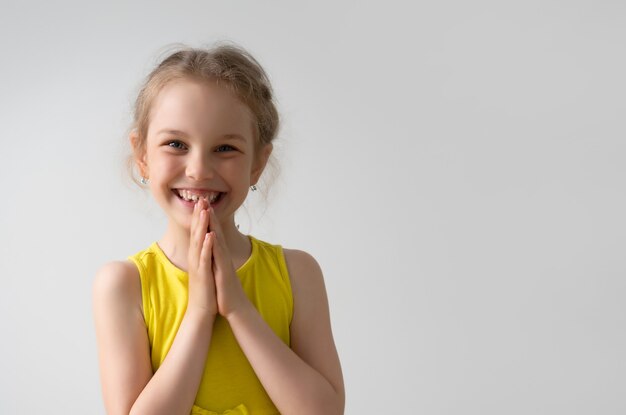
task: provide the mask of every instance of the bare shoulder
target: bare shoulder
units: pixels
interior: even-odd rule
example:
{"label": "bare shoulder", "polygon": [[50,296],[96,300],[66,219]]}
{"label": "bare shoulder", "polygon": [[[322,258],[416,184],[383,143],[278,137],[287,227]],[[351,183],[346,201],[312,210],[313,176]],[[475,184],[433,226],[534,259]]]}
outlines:
{"label": "bare shoulder", "polygon": [[96,274],[96,282],[115,281],[122,282],[126,279],[139,276],[139,273],[135,264],[128,260],[124,260],[122,261],[112,261],[105,264],[99,268]]}
{"label": "bare shoulder", "polygon": [[291,284],[294,301],[294,313],[299,315],[307,314],[313,311],[313,309],[328,309],[328,303],[327,296],[322,269],[317,260],[308,252],[296,249],[283,249],[284,254]]}
{"label": "bare shoulder", "polygon": [[127,260],[122,261],[112,261],[107,263],[100,267],[96,273],[93,283],[93,290],[94,302],[99,301],[114,302],[118,304],[122,303],[127,306],[141,305],[141,285],[139,276],[139,272],[135,264]]}
{"label": "bare shoulder", "polygon": [[283,249],[286,262],[292,284],[323,284],[323,274],[320,266],[316,259],[310,254],[308,252],[296,249]]}

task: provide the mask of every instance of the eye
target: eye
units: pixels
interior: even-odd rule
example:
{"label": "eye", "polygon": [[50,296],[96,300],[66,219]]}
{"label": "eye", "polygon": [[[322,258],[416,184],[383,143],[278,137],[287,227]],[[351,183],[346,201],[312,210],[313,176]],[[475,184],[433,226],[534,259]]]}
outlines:
{"label": "eye", "polygon": [[167,143],[167,146],[176,149],[184,149],[185,145],[181,142],[177,140],[172,140]]}
{"label": "eye", "polygon": [[217,147],[216,151],[219,152],[231,151],[236,150],[235,148],[229,145],[222,145],[218,147]]}

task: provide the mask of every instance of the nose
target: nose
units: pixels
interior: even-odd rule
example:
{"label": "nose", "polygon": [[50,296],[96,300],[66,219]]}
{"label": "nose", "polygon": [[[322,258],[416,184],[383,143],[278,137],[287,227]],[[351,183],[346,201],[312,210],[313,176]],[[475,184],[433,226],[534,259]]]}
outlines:
{"label": "nose", "polygon": [[189,155],[188,162],[187,160],[186,174],[189,178],[199,182],[209,179],[213,178],[213,168],[210,161],[208,156],[206,156],[200,152],[195,152],[197,153]]}

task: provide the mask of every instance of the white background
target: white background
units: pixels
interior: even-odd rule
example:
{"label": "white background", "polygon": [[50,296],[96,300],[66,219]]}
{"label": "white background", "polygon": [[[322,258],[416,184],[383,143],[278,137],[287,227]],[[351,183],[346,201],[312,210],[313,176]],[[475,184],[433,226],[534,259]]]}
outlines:
{"label": "white background", "polygon": [[150,195],[131,183],[124,170],[131,105],[142,81],[166,47],[179,42],[198,47],[229,38],[250,50],[266,68],[273,82],[283,122],[276,153],[282,171],[271,190],[267,206],[250,194],[250,205],[239,218],[243,230],[265,240],[312,253],[324,268],[336,342],[343,366],[347,395],[346,414],[626,414],[626,219],[626,125],[626,3],[617,0],[553,1],[324,2],[202,1],[155,2],[9,1],[0,2],[0,186],[4,192],[0,206],[0,414],[102,414],[91,306],[91,283],[96,270],[106,262],[133,254],[161,236],[166,221]]}

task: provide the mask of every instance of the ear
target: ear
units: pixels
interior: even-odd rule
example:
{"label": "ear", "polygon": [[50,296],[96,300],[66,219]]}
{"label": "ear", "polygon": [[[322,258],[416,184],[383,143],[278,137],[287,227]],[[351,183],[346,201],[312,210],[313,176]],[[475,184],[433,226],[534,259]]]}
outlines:
{"label": "ear", "polygon": [[251,183],[256,184],[260,177],[266,166],[273,149],[272,143],[270,143],[265,145],[260,149],[252,168],[251,175]]}
{"label": "ear", "polygon": [[148,166],[146,160],[146,153],[145,144],[142,146],[140,142],[139,135],[135,128],[129,133],[129,138],[133,153],[133,157],[141,175],[146,178],[150,176],[149,175]]}

